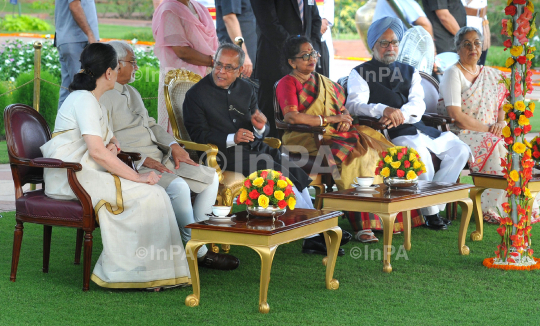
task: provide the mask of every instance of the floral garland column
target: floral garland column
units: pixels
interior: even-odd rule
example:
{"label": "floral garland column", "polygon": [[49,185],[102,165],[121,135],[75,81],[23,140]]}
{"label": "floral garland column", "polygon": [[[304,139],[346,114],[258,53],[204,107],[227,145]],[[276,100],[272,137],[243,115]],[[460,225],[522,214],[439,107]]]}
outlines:
{"label": "floral garland column", "polygon": [[508,48],[511,56],[506,60],[506,66],[512,70],[509,78],[503,77],[503,81],[508,89],[508,103],[504,105],[505,118],[508,125],[502,130],[508,153],[506,159],[501,159],[502,167],[508,182],[507,191],[508,202],[502,204],[506,216],[502,218],[500,226],[497,230],[502,239],[495,252],[496,257],[484,259],[484,265],[490,268],[511,269],[535,269],[540,267],[533,255],[531,247],[531,222],[529,217],[531,209],[532,195],[527,187],[532,175],[532,168],[534,164],[531,155],[531,144],[525,139],[525,135],[532,129],[528,119],[532,117],[535,107],[531,101],[527,106],[524,101],[525,94],[532,92],[532,73],[530,69],[536,48],[529,46],[529,40],[536,33],[534,7],[532,1],[522,0],[509,0],[504,12],[512,18],[502,20],[503,29],[502,34],[509,37],[504,43],[506,52]]}

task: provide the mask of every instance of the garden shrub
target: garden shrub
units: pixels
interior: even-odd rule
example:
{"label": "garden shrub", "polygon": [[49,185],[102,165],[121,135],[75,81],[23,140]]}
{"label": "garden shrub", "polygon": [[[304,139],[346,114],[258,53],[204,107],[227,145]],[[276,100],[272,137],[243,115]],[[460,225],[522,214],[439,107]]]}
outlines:
{"label": "garden shrub", "polygon": [[[39,112],[45,119],[51,130],[53,130],[56,117],[59,99],[59,87],[42,81],[40,87],[40,105]],[[20,103],[33,106],[33,83],[31,83],[13,92],[13,103]],[[15,86],[18,87],[31,80],[34,78],[34,70],[20,74],[16,79]],[[56,84],[60,84],[60,80],[50,73],[46,71],[41,71],[41,78],[45,80]]]}
{"label": "garden shrub", "polygon": [[[12,103],[11,100],[11,94],[9,93],[3,96],[0,96],[0,139],[4,139],[5,137],[5,128],[3,114],[5,107]],[[8,82],[0,82],[0,95],[7,93],[10,89],[10,83]]]}
{"label": "garden shrub", "polygon": [[147,32],[143,31],[138,31],[134,32],[131,32],[124,34],[123,39],[128,40],[136,39],[139,41],[143,41],[154,42],[154,38],[152,32],[150,31]]}
{"label": "garden shrub", "polygon": [[5,15],[3,21],[0,21],[0,29],[15,32],[41,31],[46,31],[52,29],[51,25],[39,18],[25,15],[17,16],[19,15]]}
{"label": "garden shrub", "polygon": [[[136,74],[136,81],[130,84],[132,86],[140,92],[142,98],[153,97],[158,97],[159,79],[159,68],[148,66],[140,67]],[[158,99],[149,99],[147,100],[143,100],[145,106],[148,111],[150,116],[157,120],[157,111]]]}

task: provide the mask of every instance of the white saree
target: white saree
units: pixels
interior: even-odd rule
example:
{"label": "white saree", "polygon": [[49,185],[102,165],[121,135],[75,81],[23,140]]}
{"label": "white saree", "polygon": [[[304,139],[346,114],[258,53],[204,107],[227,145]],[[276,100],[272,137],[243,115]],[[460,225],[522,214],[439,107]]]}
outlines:
{"label": "white saree", "polygon": [[[99,286],[111,288],[143,288],[191,283],[186,257],[175,216],[168,196],[163,188],[157,185],[152,186],[123,179],[109,173],[91,158],[82,134],[98,135],[103,138],[104,144],[108,144],[113,135],[109,122],[107,110],[101,107],[93,95],[87,91],[76,91],[70,94],[59,110],[52,139],[41,147],[44,157],[55,158],[70,162],[79,162],[82,166],[82,170],[76,174],[79,182],[91,197],[100,227],[102,238],[103,250],[94,268],[91,278]],[[68,184],[65,169],[45,169],[44,174],[47,196],[58,199],[77,199]]]}

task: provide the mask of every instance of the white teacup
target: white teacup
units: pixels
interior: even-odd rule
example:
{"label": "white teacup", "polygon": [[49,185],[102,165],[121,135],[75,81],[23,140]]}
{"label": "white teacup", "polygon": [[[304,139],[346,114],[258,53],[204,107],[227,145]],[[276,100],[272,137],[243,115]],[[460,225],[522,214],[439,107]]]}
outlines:
{"label": "white teacup", "polygon": [[215,216],[219,217],[223,217],[227,216],[230,212],[231,211],[231,207],[229,206],[223,206],[216,205],[212,206],[212,211]]}
{"label": "white teacup", "polygon": [[372,185],[374,180],[374,177],[356,177],[355,180],[356,184],[362,187],[368,187]]}

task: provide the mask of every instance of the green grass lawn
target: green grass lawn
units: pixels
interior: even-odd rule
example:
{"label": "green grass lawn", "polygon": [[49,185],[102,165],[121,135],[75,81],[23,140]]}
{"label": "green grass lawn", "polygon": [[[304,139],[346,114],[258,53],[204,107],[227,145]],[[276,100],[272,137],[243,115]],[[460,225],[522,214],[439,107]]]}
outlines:
{"label": "green grass lawn", "polygon": [[[216,325],[281,325],[285,324],[350,325],[450,325],[506,324],[505,320],[512,316],[513,324],[528,324],[540,317],[539,272],[510,272],[488,269],[481,265],[484,258],[492,257],[500,238],[494,225],[485,225],[483,242],[471,242],[467,236],[470,255],[461,257],[457,251],[458,219],[445,231],[436,232],[420,227],[412,230],[412,251],[405,253],[401,248],[399,259],[392,260],[393,272],[389,274],[382,273],[382,261],[377,259],[377,251],[383,249],[382,242],[366,245],[353,241],[344,246],[347,255],[338,258],[334,276],[341,284],[337,291],[326,290],[324,283],[325,268],[321,263],[322,256],[301,254],[301,240],[280,246],[274,258],[268,300],[271,309],[268,315],[258,314],[260,263],[258,255],[249,248],[233,246],[231,252],[242,260],[239,269],[229,272],[201,269],[201,301],[199,307],[189,308],[184,305],[185,297],[193,292],[191,287],[152,293],[130,290],[112,290],[98,287],[92,282],[88,293],[82,292],[82,265],[73,265],[76,230],[56,227],[53,231],[49,274],[41,273],[43,227],[32,224],[25,224],[17,281],[13,283],[9,281],[14,224],[14,213],[10,212],[0,218],[0,301],[2,305],[0,324],[75,324],[83,320],[87,323],[127,324]],[[349,254],[354,247],[374,253],[374,259],[353,259]],[[99,228],[94,234],[93,264],[97,259],[102,248]],[[398,249],[403,243],[403,235],[394,235],[394,244]],[[339,223],[343,229],[352,231],[347,221],[341,219]],[[474,223],[470,224],[468,235],[474,230]]]}
{"label": "green grass lawn", "polygon": [[8,157],[6,141],[4,140],[5,141],[0,141],[0,164],[5,164],[9,163],[9,159]]}

